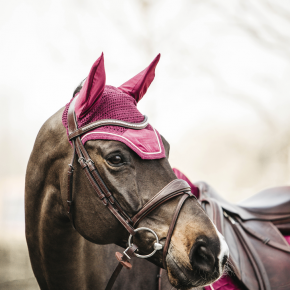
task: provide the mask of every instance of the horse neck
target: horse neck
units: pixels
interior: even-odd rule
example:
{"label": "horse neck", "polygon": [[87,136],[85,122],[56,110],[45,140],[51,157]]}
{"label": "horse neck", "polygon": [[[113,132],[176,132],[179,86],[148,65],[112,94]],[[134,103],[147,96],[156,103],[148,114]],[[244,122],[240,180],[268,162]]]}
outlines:
{"label": "horse neck", "polygon": [[[26,220],[27,226],[26,225],[27,239],[31,261],[35,275],[42,290],[51,289],[90,289],[90,284],[94,283],[94,289],[104,289],[105,284],[108,275],[101,276],[96,275],[101,269],[105,262],[105,258],[104,254],[101,250],[101,246],[93,244],[85,240],[72,226],[68,218],[60,214],[61,200],[59,191],[50,186],[39,195],[40,198],[36,200],[32,205],[34,209],[34,214],[30,216],[27,212]],[[34,228],[33,232],[30,227]]]}
{"label": "horse neck", "polygon": [[78,277],[78,272],[83,271],[83,264],[87,262],[90,267],[89,261],[84,258],[84,249],[86,247],[86,242],[73,228],[66,213],[61,194],[60,185],[65,178],[65,167],[69,162],[71,148],[67,141],[66,133],[64,128],[61,123],[62,109],[49,119],[43,126],[38,135],[27,166],[25,190],[25,206],[26,236],[32,267],[39,284],[42,290],[51,289],[87,289],[81,285],[86,277]]}

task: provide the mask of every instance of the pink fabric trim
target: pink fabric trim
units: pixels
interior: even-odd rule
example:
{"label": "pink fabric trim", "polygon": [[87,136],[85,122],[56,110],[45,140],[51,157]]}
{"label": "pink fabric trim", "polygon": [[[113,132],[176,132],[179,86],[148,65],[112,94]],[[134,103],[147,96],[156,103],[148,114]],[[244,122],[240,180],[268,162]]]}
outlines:
{"label": "pink fabric trim", "polygon": [[[144,117],[139,111],[136,106],[138,101],[143,97],[154,78],[156,66],[160,58],[160,54],[156,57],[150,65],[144,70],[118,88],[106,85],[106,78],[103,53],[98,60],[94,63],[86,80],[78,95],[75,96],[76,99],[75,110],[78,126],[81,127],[95,121],[106,119],[114,119],[132,123],[139,123],[143,121]],[[82,138],[82,142],[84,143],[90,140],[102,139],[119,141],[124,143],[135,152],[143,159],[157,159],[166,157],[164,147],[159,134],[149,123],[146,128],[141,130],[134,130],[119,126],[106,126],[100,127],[86,134]],[[63,124],[68,131],[67,117],[69,104],[67,104],[62,117]]]}
{"label": "pink fabric trim", "polygon": [[173,168],[173,171],[177,177],[177,178],[185,180],[190,186],[191,187],[191,191],[198,199],[199,197],[199,191],[198,187],[195,186],[182,172],[175,168]]}
{"label": "pink fabric trim", "polygon": [[[117,126],[104,126],[93,130],[83,135],[82,140],[83,144],[90,140],[96,140],[98,139],[119,141],[124,143],[135,152],[143,159],[158,159],[166,157],[164,146],[159,133],[149,124],[147,127],[141,130],[135,130]],[[144,117],[138,110],[136,106],[136,102],[134,98],[118,89],[111,86],[106,86],[101,98],[86,114],[83,118],[78,119],[78,123],[79,127],[83,126],[91,122],[104,119],[114,119],[134,123],[139,123],[143,121]],[[67,105],[62,118],[64,126],[67,128],[67,115],[69,104]],[[81,96],[76,94],[75,98],[79,98]]]}
{"label": "pink fabric trim", "polygon": [[84,145],[86,141],[99,139],[104,140],[111,140],[118,141],[122,142],[135,152],[143,159],[157,159],[165,157],[165,152],[160,135],[154,128],[152,132],[146,129],[138,130],[127,129],[123,135],[116,133],[107,132],[101,131],[93,131],[85,134],[81,139]]}
{"label": "pink fabric trim", "polygon": [[232,277],[225,275],[219,279],[219,280],[208,286],[204,287],[205,290],[240,290],[240,289],[235,282]]}
{"label": "pink fabric trim", "polygon": [[142,132],[138,132],[142,130],[134,130],[130,129],[126,130],[122,136],[122,137],[131,141],[134,146],[140,151],[145,154],[157,154],[162,152],[162,147],[161,149],[159,138],[160,138],[157,134],[156,130],[153,128],[154,131],[150,131],[145,129],[144,128]]}
{"label": "pink fabric trim", "polygon": [[289,245],[290,245],[290,236],[284,236],[284,237]]}

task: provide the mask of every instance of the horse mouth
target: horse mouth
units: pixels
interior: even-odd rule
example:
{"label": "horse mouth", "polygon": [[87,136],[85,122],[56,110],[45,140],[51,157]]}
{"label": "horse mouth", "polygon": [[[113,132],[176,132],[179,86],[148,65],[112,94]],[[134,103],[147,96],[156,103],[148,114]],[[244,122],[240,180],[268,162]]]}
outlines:
{"label": "horse mouth", "polygon": [[169,253],[168,253],[166,258],[168,275],[169,280],[172,285],[176,288],[182,290],[188,290],[192,288],[199,287],[203,287],[212,283],[217,280],[220,276],[217,270],[212,273],[206,272],[200,269],[191,269],[182,263],[178,261]]}

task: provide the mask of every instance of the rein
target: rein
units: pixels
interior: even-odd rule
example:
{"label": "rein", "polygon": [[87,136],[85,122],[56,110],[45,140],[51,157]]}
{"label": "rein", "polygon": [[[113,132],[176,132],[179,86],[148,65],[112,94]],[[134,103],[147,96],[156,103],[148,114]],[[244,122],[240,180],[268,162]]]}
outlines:
{"label": "rein", "polygon": [[[79,128],[78,127],[75,114],[75,106],[76,96],[72,101],[69,107],[67,119],[68,123],[69,139],[73,145],[73,154],[71,162],[69,165],[68,175],[67,198],[67,211],[73,226],[75,228],[73,216],[73,192],[72,188],[74,167],[73,167],[75,156],[77,155],[79,164],[84,171],[87,178],[94,189],[97,195],[103,203],[126,229],[130,235],[128,239],[128,247],[122,254],[117,252],[116,257],[119,262],[110,279],[105,290],[110,290],[122,268],[132,269],[129,260],[134,256],[141,258],[146,258],[150,257],[163,248],[163,266],[166,270],[166,257],[172,236],[179,214],[184,203],[188,197],[196,197],[191,193],[191,189],[187,182],[181,179],[175,179],[168,184],[152,198],[131,218],[122,208],[118,202],[113,196],[100,176],[94,163],[91,159],[79,136],[93,129],[101,126],[114,125],[138,130],[143,129],[148,125],[148,120],[145,115],[143,122],[139,123],[131,123],[118,120],[107,119],[94,122]],[[160,243],[157,235],[153,230],[144,227],[136,228],[140,221],[156,208],[167,201],[179,195],[182,195],[175,210],[169,229],[164,246]],[[140,230],[150,231],[155,236],[156,240],[154,244],[154,251],[148,255],[140,255],[136,253],[138,247],[131,242],[132,237]]]}

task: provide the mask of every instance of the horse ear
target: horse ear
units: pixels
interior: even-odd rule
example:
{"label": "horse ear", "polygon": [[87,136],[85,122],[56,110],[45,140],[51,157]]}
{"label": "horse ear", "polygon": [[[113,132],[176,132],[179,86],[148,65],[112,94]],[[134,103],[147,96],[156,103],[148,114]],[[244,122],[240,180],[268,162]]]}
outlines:
{"label": "horse ear", "polygon": [[155,76],[155,69],[158,63],[160,58],[160,54],[157,55],[157,56],[147,68],[119,87],[119,89],[128,94],[132,96],[138,102],[141,100],[153,80]]}
{"label": "horse ear", "polygon": [[103,53],[101,55],[93,65],[87,78],[80,92],[77,100],[75,106],[75,110],[77,117],[83,117],[86,113],[93,105],[95,103],[100,99],[104,90],[106,81],[106,77],[104,63],[104,58]]}

